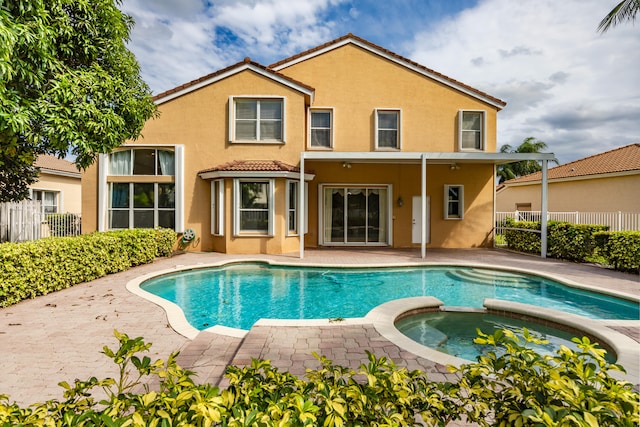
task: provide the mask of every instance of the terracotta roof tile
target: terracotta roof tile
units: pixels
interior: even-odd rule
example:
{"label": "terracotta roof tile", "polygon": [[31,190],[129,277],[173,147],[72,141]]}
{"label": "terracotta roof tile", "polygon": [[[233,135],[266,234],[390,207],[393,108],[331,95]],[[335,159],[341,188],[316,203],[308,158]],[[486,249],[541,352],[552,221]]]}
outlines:
{"label": "terracotta roof tile", "polygon": [[57,157],[49,155],[39,155],[35,162],[35,166],[42,169],[46,169],[70,173],[81,174],[75,165],[75,164],[66,160],[57,158]]}
{"label": "terracotta roof tile", "polygon": [[[584,176],[636,171],[640,172],[640,143],[636,143],[581,159],[562,165],[548,169],[548,179],[550,180]],[[540,181],[542,175],[540,171],[532,174],[527,175],[504,182],[506,185],[511,184]]]}
{"label": "terracotta roof tile", "polygon": [[290,77],[268,68],[254,61],[247,57],[244,60],[212,73],[206,75],[166,91],[158,94],[153,97],[154,101],[196,85],[202,82],[224,74],[234,69],[242,66],[246,64],[250,64],[267,72],[274,75],[287,80],[295,84],[303,87],[313,92],[314,88],[304,83],[298,81]]}
{"label": "terracotta roof tile", "polygon": [[401,61],[405,62],[426,72],[437,76],[455,85],[460,86],[483,97],[490,99],[504,107],[506,102],[470,86],[445,75],[420,64],[360,37],[350,33],[348,34],[308,50],[297,54],[270,65],[269,68],[276,68],[287,63],[321,50],[348,39],[353,39],[367,45],[375,50],[378,50]]}
{"label": "terracotta roof tile", "polygon": [[278,172],[299,172],[301,168],[276,160],[235,160],[230,162],[216,166],[212,168],[201,171],[197,173],[218,172],[242,171],[271,172],[271,171]]}

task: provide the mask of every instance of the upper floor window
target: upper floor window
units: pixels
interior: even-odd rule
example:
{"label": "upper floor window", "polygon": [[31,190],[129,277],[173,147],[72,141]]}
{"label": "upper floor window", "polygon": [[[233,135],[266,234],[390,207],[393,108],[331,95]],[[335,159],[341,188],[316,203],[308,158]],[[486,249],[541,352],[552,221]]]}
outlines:
{"label": "upper floor window", "polygon": [[461,185],[444,185],[444,197],[445,201],[444,206],[445,210],[444,215],[444,219],[463,219],[464,213],[464,187]]}
{"label": "upper floor window", "polygon": [[459,137],[459,142],[460,150],[485,150],[485,115],[483,111],[461,111],[459,114],[459,128],[460,132]]}
{"label": "upper floor window", "polygon": [[232,97],[230,103],[232,110],[232,122],[230,130],[230,138],[232,142],[284,142],[284,98],[268,98],[264,99],[242,98]]}
{"label": "upper floor window", "polygon": [[400,127],[401,119],[400,110],[387,110],[377,109],[375,115],[376,137],[376,149],[385,148],[400,149]]}
{"label": "upper floor window", "polygon": [[311,110],[310,115],[310,146],[314,148],[332,148],[333,144],[333,117],[332,110],[328,109],[318,110]]}
{"label": "upper floor window", "polygon": [[157,149],[140,148],[127,150],[117,151],[110,154],[109,165],[109,175],[115,175],[175,175],[175,165],[174,152],[169,150]]}

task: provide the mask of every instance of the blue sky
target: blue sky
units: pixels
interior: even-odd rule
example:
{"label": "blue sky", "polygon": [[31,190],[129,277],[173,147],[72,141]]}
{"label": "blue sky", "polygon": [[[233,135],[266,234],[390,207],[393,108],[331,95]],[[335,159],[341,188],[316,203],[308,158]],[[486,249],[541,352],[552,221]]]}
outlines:
{"label": "blue sky", "polygon": [[640,82],[637,76],[640,69],[640,24],[625,23],[604,34],[596,33],[597,24],[620,0],[256,0],[123,0],[121,9],[136,20],[129,45],[141,64],[142,76],[156,94],[237,62],[248,56],[262,64],[267,65],[350,32],[444,74],[506,101],[508,106],[498,114],[498,146],[505,144],[516,146],[526,137],[533,136],[547,143],[561,164],[632,143],[640,143]]}

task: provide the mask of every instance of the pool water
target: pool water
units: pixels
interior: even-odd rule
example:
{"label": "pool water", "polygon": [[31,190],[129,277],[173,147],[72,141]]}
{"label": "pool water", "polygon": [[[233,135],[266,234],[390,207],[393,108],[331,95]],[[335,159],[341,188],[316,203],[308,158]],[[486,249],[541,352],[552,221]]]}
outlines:
{"label": "pool water", "polygon": [[[462,312],[445,312],[439,311],[421,313],[407,317],[396,322],[395,326],[402,333],[416,342],[444,353],[472,361],[476,360],[478,356],[485,355],[490,351],[500,351],[491,346],[475,344],[474,340],[477,336],[476,328],[487,334],[492,334],[499,329],[508,329],[517,333],[526,327],[533,337],[548,340],[547,344],[540,344],[526,343],[527,347],[535,350],[540,355],[554,355],[561,345],[565,346],[573,350],[578,350],[577,344],[571,341],[576,334],[543,325],[512,318],[486,313]],[[607,352],[607,358],[611,364],[615,362],[615,356]],[[521,338],[521,344],[525,345],[525,341]]]}
{"label": "pool water", "polygon": [[175,303],[181,308],[190,324],[200,330],[217,325],[248,330],[259,318],[296,319],[319,319],[363,317],[374,307],[395,299],[419,296],[433,296],[443,301],[444,305],[482,308],[484,299],[492,298],[547,307],[597,319],[629,319],[636,320],[640,318],[640,304],[634,302],[572,288],[538,277],[480,269],[452,267],[356,268],[305,268],[267,265],[258,263],[242,263],[213,268],[205,268],[169,274],[148,280],[141,285],[142,289]]}

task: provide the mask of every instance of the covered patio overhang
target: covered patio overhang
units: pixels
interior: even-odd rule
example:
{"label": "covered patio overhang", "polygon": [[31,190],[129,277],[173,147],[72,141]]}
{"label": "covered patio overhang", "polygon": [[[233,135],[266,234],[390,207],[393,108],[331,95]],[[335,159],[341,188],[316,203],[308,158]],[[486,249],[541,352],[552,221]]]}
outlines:
{"label": "covered patio overhang", "polygon": [[[497,165],[512,163],[527,160],[540,161],[542,166],[541,199],[541,257],[545,259],[547,250],[547,241],[548,181],[547,177],[548,161],[556,161],[554,153],[497,153],[475,152],[325,152],[301,152],[299,169],[305,171],[305,161],[364,163],[417,164],[421,165],[421,188],[422,216],[421,257],[426,259],[427,201],[427,165],[436,165],[449,164],[453,167],[458,165],[474,163],[479,164],[493,164],[495,177]],[[301,175],[299,189],[299,201],[305,200],[305,186]],[[300,233],[300,259],[304,258],[304,233]],[[304,220],[306,216],[304,203],[299,203],[300,217]],[[495,193],[493,211],[495,218]]]}

